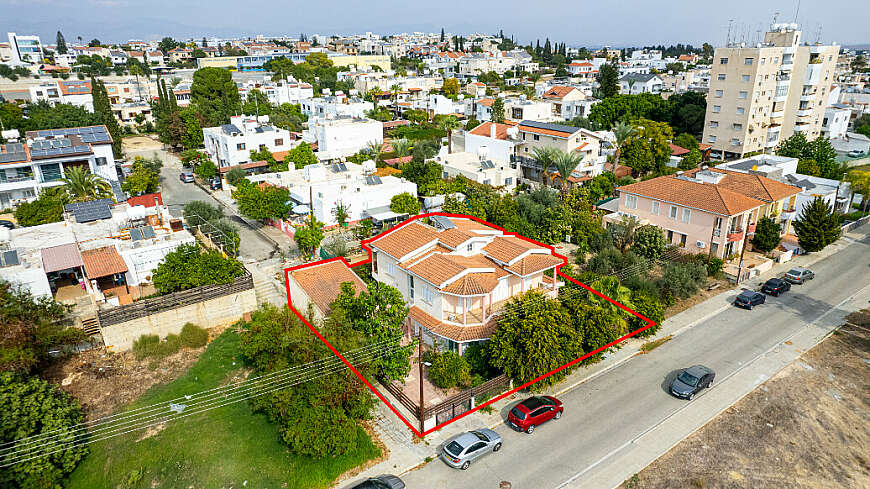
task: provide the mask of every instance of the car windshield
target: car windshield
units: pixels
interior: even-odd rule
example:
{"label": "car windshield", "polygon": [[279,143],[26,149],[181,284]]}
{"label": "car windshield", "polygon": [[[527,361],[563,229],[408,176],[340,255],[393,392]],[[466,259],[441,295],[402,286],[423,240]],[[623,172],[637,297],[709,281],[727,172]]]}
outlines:
{"label": "car windshield", "polygon": [[451,441],[445,448],[445,451],[454,456],[457,456],[462,453],[463,447],[455,441]]}
{"label": "car windshield", "polygon": [[479,440],[486,442],[490,441],[489,440],[484,434],[477,431],[471,431],[472,434],[476,436]]}
{"label": "car windshield", "polygon": [[741,293],[737,298],[740,300],[747,301],[751,299],[752,298],[752,294],[747,292],[743,292],[745,293]]}
{"label": "car windshield", "polygon": [[526,414],[520,410],[515,407],[511,411],[511,412],[516,418],[521,419],[521,420],[526,418]]}
{"label": "car windshield", "polygon": [[679,375],[678,379],[683,383],[692,387],[696,386],[699,380],[698,378],[692,375],[687,372],[684,372]]}

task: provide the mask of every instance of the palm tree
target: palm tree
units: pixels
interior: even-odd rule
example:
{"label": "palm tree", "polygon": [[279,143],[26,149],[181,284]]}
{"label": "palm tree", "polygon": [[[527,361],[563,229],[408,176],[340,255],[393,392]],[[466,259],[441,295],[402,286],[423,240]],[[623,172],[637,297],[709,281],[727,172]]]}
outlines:
{"label": "palm tree", "polygon": [[390,88],[391,94],[394,104],[397,102],[398,95],[401,90],[401,86],[398,84],[392,84]]}
{"label": "palm tree", "polygon": [[541,170],[548,178],[550,174],[550,169],[553,164],[556,157],[556,151],[554,148],[546,147],[537,147],[533,149],[533,157],[541,166]]}
{"label": "palm tree", "polygon": [[451,116],[453,115],[442,118],[439,124],[439,129],[447,131],[448,137],[448,153],[452,152],[452,131],[458,129],[462,127],[458,120],[456,116]]}
{"label": "palm tree", "polygon": [[136,79],[137,91],[139,97],[141,100],[141,87],[139,81],[139,74],[144,75],[144,71],[142,69],[139,65],[134,63],[129,66],[129,73],[134,75]]}
{"label": "palm tree", "polygon": [[377,163],[381,155],[383,144],[375,140],[373,140],[366,144],[366,148],[363,151],[369,156]]}
{"label": "palm tree", "polygon": [[573,151],[567,152],[556,150],[555,152],[555,156],[552,163],[559,172],[561,184],[561,190],[563,195],[568,193],[568,179],[576,167],[580,164],[583,159],[583,156]]}
{"label": "palm tree", "polygon": [[111,198],[113,194],[111,186],[106,180],[99,176],[90,172],[82,166],[75,166],[65,169],[64,176],[61,180],[65,184],[64,187],[73,202],[80,202],[106,198]]}
{"label": "palm tree", "polygon": [[405,138],[400,139],[396,140],[391,143],[396,157],[400,158],[410,155],[410,144],[409,140]]}
{"label": "palm tree", "polygon": [[612,130],[614,134],[616,142],[616,150],[614,158],[613,168],[614,172],[618,165],[621,148],[628,138],[635,134],[636,131],[634,127],[630,124],[620,121],[615,124]]}

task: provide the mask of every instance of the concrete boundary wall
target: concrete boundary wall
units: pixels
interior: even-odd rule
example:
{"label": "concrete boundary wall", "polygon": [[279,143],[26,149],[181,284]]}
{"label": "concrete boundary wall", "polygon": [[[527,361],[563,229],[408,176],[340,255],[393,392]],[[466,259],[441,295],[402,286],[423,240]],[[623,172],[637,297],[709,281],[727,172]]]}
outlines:
{"label": "concrete boundary wall", "polygon": [[112,351],[125,351],[131,349],[135,340],[145,334],[157,334],[161,339],[170,334],[178,334],[185,324],[189,322],[201,327],[207,328],[234,323],[243,317],[245,313],[253,311],[258,307],[254,288],[204,301],[158,312],[153,314],[101,328],[106,348]]}

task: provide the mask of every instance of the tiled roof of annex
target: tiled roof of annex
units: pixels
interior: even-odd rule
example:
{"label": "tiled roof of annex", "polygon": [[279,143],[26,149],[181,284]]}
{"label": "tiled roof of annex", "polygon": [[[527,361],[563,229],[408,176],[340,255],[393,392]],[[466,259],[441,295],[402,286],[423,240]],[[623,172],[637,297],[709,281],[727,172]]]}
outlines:
{"label": "tiled roof of annex", "polygon": [[[527,276],[562,264],[563,260],[554,256],[548,248],[514,236],[506,236],[500,230],[469,219],[450,217],[450,221],[455,227],[443,230],[417,222],[409,223],[370,243],[374,249],[383,251],[395,258],[404,258],[397,266],[434,285],[445,293],[460,295],[481,295],[491,292],[497,285],[499,279],[509,275]],[[470,255],[461,245],[475,238],[486,241],[483,247]]]}

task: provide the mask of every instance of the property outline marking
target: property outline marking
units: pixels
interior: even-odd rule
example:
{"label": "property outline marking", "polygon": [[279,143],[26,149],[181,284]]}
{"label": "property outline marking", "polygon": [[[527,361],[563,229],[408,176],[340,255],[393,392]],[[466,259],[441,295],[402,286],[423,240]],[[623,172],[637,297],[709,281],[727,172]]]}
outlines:
{"label": "property outline marking", "polygon": [[[290,267],[284,269],[286,294],[289,308],[372,392],[378,398],[417,436],[421,438],[482,408],[511,395],[545,378],[577,364],[589,357],[599,353],[638,334],[655,325],[655,322],[626,306],[569,276],[562,273],[561,268],[567,264],[567,257],[556,252],[554,246],[545,244],[513,232],[508,232],[503,228],[471,215],[436,212],[417,215],[373,237],[361,241],[361,247],[368,252],[368,258],[352,264],[341,256]],[[546,248],[555,256],[562,260],[562,264],[555,267],[559,276],[568,280],[646,322],[646,326],[625,335],[578,358],[489,400],[462,414],[422,432],[421,432],[388,401],[383,394],[374,387],[293,305],[290,292],[289,279],[290,272],[335,261],[340,261],[350,268],[372,263],[372,249],[368,244],[410,223],[430,216],[440,216],[469,219],[501,231],[504,235],[518,238]]]}

